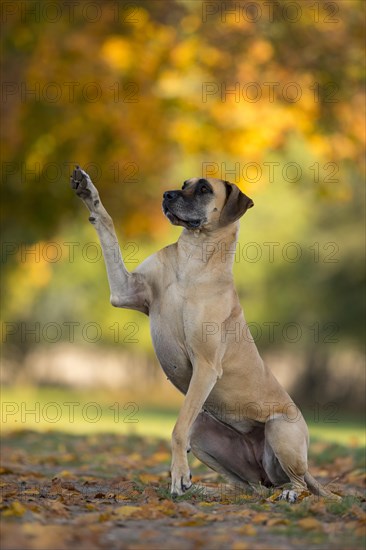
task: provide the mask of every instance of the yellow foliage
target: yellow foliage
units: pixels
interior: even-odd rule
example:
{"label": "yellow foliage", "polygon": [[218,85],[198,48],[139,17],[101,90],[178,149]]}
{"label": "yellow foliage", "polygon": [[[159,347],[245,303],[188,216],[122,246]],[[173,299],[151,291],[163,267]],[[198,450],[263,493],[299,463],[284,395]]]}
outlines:
{"label": "yellow foliage", "polygon": [[260,63],[268,62],[272,57],[274,52],[273,47],[269,41],[265,40],[259,40],[261,39],[255,41],[249,49],[248,56],[252,57],[253,61]]}
{"label": "yellow foliage", "polygon": [[133,62],[133,53],[131,48],[131,44],[125,39],[118,35],[114,36],[111,36],[106,39],[102,47],[101,52],[102,57],[113,69],[124,70],[128,69]]}
{"label": "yellow foliage", "polygon": [[171,53],[171,58],[175,66],[179,69],[184,69],[190,67],[195,62],[198,50],[199,50],[199,42],[197,36],[192,35],[187,39],[178,43],[173,49]]}

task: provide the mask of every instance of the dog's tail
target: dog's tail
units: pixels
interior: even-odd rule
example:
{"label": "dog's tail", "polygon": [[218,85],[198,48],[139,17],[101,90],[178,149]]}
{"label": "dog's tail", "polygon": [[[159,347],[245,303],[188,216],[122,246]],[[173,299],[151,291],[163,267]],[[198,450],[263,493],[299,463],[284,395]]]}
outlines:
{"label": "dog's tail", "polygon": [[342,500],[341,497],[333,493],[327,489],[322,486],[308,471],[304,477],[306,483],[310,491],[314,494],[318,496],[326,497],[334,501],[338,501]]}

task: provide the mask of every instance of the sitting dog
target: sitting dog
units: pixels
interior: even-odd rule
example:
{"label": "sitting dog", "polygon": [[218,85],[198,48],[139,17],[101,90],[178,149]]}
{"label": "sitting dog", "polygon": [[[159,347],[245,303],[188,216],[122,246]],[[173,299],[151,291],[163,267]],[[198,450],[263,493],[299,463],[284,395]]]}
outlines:
{"label": "sitting dog", "polygon": [[182,189],[164,192],[162,210],[169,221],[184,228],[178,241],[150,256],[132,273],[128,272],[123,262],[112,220],[103,206],[96,188],[87,174],[77,166],[71,177],[72,187],[90,211],[89,221],[94,225],[99,237],[105,261],[111,293],[110,299],[112,306],[137,310],[150,316],[152,338],[157,357],[169,380],[186,396],[172,434],[171,492],[173,496],[181,495],[192,486],[187,454],[190,449],[198,459],[234,483],[242,485],[286,486],[280,497],[294,502],[300,492],[307,488],[316,494],[337,498],[319,484],[308,472],[307,455],[309,439],[307,426],[301,413],[260,357],[245,320],[234,285],[232,272],[233,254],[239,229],[239,219],[254,203],[232,183],[216,179],[192,178],[184,182]]}

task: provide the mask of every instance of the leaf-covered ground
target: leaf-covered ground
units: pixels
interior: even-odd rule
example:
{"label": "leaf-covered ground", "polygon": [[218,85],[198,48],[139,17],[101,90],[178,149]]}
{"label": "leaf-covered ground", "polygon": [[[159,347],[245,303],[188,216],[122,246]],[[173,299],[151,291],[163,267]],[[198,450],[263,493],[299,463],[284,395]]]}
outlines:
{"label": "leaf-covered ground", "polygon": [[191,457],[193,480],[199,486],[174,501],[169,497],[169,476],[170,450],[167,441],[143,437],[102,434],[82,436],[53,432],[14,431],[3,437],[1,479],[2,550],[29,549],[41,550],[86,549],[91,550],[95,548],[140,550],[151,549],[226,549],[239,550],[291,548],[358,549],[364,548],[365,515],[363,451],[334,444],[316,442],[312,445],[311,470],[316,477],[344,498],[341,503],[303,494],[299,503],[292,505],[275,500],[278,493],[263,490],[261,494],[245,494],[226,485],[221,478]]}

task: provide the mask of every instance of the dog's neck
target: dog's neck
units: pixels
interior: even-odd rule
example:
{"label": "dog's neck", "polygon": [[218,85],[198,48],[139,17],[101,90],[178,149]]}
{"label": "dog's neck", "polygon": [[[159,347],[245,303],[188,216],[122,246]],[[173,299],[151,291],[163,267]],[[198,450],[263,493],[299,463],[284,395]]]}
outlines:
{"label": "dog's neck", "polygon": [[226,272],[231,274],[235,254],[239,228],[239,223],[238,221],[228,226],[210,231],[205,231],[204,229],[194,230],[183,230],[177,242],[178,255],[183,265],[189,261],[191,271],[194,266],[200,271],[204,270],[206,267],[211,270],[215,267],[219,269],[222,273]]}

